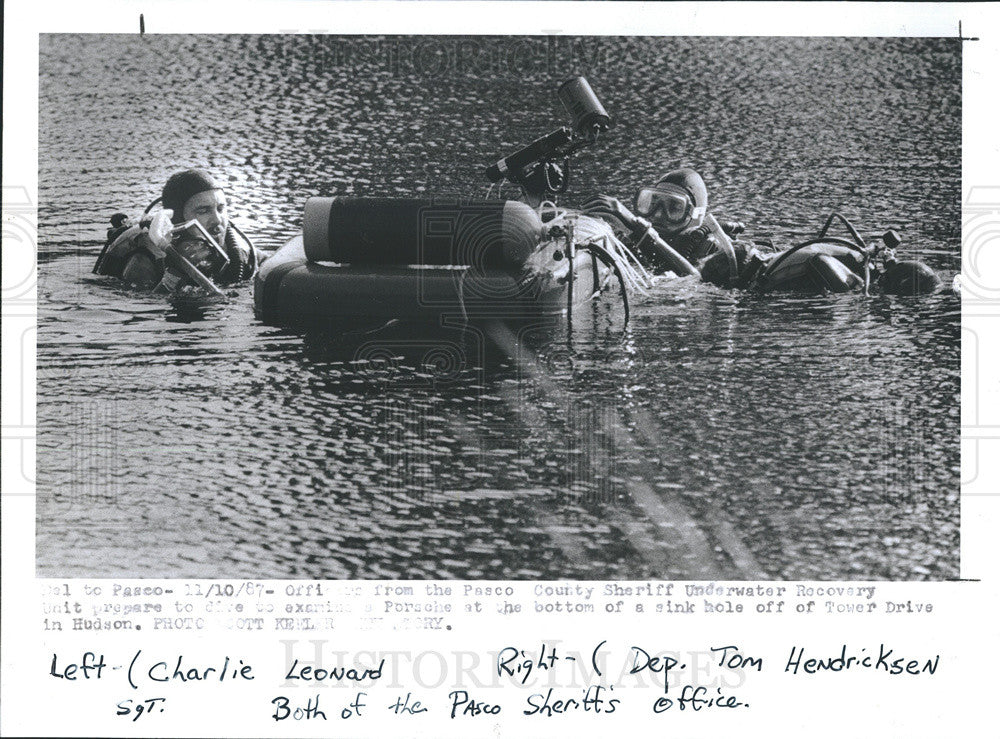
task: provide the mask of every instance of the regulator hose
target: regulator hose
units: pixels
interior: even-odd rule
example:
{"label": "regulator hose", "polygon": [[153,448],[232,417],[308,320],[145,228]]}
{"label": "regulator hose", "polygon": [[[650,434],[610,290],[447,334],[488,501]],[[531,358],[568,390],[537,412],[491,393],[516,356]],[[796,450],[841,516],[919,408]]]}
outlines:
{"label": "regulator hose", "polygon": [[818,238],[824,237],[835,218],[840,220],[859,246],[863,249],[865,248],[865,243],[851,222],[844,216],[837,212],[832,212],[829,216],[818,234]]}
{"label": "regulator hose", "polygon": [[718,244],[719,250],[723,252],[726,256],[729,269],[729,286],[735,284],[739,276],[739,261],[735,253],[735,249],[731,240],[711,213],[705,215],[705,224],[716,237]]}
{"label": "regulator hose", "polygon": [[[230,261],[219,273],[219,280],[228,283],[242,282],[252,277],[257,269],[257,256],[255,247],[241,230],[231,221],[224,237],[224,249],[229,257]],[[238,245],[234,233],[239,235],[244,240],[248,251],[246,260],[242,258],[243,254]]]}

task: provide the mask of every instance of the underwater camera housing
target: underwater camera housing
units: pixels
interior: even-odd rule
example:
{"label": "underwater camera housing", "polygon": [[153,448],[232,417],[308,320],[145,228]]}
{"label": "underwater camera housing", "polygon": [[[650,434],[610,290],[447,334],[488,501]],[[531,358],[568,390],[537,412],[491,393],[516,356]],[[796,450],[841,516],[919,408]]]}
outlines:
{"label": "underwater camera housing", "polygon": [[[170,221],[174,211],[167,209],[161,210],[149,216],[153,201],[140,221],[140,226],[145,225],[152,243],[164,253],[167,266],[186,276],[190,281],[209,294],[221,296],[222,292],[203,270],[219,271],[229,264],[230,260],[225,251],[196,219],[175,225]],[[161,285],[172,291],[167,283],[170,279],[165,275]]]}
{"label": "underwater camera housing", "polygon": [[494,184],[506,179],[519,185],[530,195],[541,196],[565,192],[569,183],[569,158],[575,151],[596,142],[600,134],[613,126],[613,121],[584,77],[575,77],[563,83],[558,90],[558,97],[573,120],[573,128],[561,127],[543,136],[510,155],[501,159],[486,169],[486,177]]}

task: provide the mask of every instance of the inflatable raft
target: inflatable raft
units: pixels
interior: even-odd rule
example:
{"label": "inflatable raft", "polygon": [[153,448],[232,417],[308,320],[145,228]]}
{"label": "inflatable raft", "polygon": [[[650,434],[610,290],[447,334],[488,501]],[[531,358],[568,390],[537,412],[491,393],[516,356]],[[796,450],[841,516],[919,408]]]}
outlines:
{"label": "inflatable raft", "polygon": [[313,197],[306,202],[303,230],[263,263],[254,281],[255,314],[265,324],[283,327],[340,325],[362,321],[410,320],[440,324],[489,319],[524,321],[564,314],[597,296],[617,276],[625,293],[626,279],[622,274],[624,258],[601,241],[610,231],[602,221],[564,212],[544,223],[536,211],[519,201]]}

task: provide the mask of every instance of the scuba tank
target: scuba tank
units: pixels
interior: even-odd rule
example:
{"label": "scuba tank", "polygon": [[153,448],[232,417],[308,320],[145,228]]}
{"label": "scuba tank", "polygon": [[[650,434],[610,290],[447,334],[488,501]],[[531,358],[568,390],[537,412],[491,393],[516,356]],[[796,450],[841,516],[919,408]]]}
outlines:
{"label": "scuba tank", "polygon": [[540,242],[542,224],[537,212],[520,201],[394,198],[313,197],[306,201],[303,230],[304,250],[309,261],[349,264],[400,265],[470,265],[483,270],[519,271]]}
{"label": "scuba tank", "polygon": [[162,261],[165,255],[162,245],[161,233],[165,227],[168,232],[171,226],[168,213],[165,223],[154,216],[144,215],[137,225],[131,225],[118,233],[106,243],[96,261],[92,270],[94,274],[122,278],[125,269],[132,256],[141,252],[146,253],[154,263]]}
{"label": "scuba tank", "polygon": [[[841,214],[833,212],[828,217],[816,237],[794,246],[775,256],[755,281],[756,287],[761,290],[817,288],[837,292],[844,292],[862,285],[866,296],[874,279],[884,292],[892,294],[909,295],[935,292],[941,287],[941,279],[925,264],[910,260],[897,260],[895,250],[902,242],[899,236],[893,229],[881,234],[881,243],[866,244],[854,225]],[[850,235],[850,239],[828,235],[831,226],[837,219],[841,222]]]}

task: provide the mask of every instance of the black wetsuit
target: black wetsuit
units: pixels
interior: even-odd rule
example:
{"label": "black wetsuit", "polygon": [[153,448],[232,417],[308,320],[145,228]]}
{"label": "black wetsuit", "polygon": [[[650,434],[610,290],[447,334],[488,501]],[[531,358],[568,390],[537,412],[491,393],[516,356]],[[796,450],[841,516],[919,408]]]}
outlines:
{"label": "black wetsuit", "polygon": [[[117,236],[118,241],[105,248],[95,265],[94,273],[123,278],[131,260],[141,255],[145,256],[153,270],[143,282],[159,283],[170,264],[171,256],[160,253],[152,244],[147,233],[140,228],[132,228],[133,233],[124,238],[125,232]],[[231,225],[226,232],[223,247],[229,259],[228,263],[206,271],[207,276],[220,285],[229,285],[247,280],[256,272],[258,261],[255,248]],[[175,245],[182,246],[184,237]]]}

